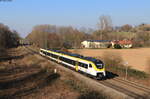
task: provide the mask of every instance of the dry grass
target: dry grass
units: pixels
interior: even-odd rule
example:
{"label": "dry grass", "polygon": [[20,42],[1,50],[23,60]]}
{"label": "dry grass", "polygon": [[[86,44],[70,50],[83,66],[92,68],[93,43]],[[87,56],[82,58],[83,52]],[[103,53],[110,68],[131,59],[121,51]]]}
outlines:
{"label": "dry grass", "polygon": [[102,58],[103,62],[104,61],[106,68],[106,70],[109,65],[109,68],[113,68],[117,67],[122,66],[123,62],[123,60],[120,54],[121,53],[116,52],[112,53],[108,52],[109,53],[105,52],[104,51]]}
{"label": "dry grass", "polygon": [[95,90],[96,89],[91,89],[89,86],[85,85],[85,82],[78,80],[76,80],[76,77],[74,75],[70,74],[69,75],[68,73],[67,78],[65,81],[66,84],[68,85],[74,90],[80,93],[80,96],[79,94],[78,99],[110,99],[109,95],[106,95],[103,91],[102,89],[100,92]]}
{"label": "dry grass", "polygon": [[147,60],[147,70],[150,75],[150,56]]}
{"label": "dry grass", "polygon": [[[9,65],[9,60],[2,63],[1,61],[0,71],[1,78],[0,87],[0,98],[13,98],[32,99],[43,99],[47,98],[52,99],[61,99],[59,98],[71,99],[71,97],[74,97],[74,99],[78,97],[78,92],[72,91],[69,86],[64,83],[59,79],[58,79],[60,75],[54,74],[53,76],[55,66],[50,64],[50,62],[40,56],[33,54],[32,54],[23,48],[19,49],[21,50],[15,49],[18,55],[20,55],[30,53],[29,55],[25,55],[24,57],[16,59],[10,64]],[[16,55],[15,51],[14,50],[12,54]],[[8,79],[8,77],[13,77],[10,79]],[[5,81],[7,83],[2,83]],[[15,78],[13,76],[14,74]],[[2,80],[3,77],[3,82]],[[1,86],[4,85],[6,86]]]}

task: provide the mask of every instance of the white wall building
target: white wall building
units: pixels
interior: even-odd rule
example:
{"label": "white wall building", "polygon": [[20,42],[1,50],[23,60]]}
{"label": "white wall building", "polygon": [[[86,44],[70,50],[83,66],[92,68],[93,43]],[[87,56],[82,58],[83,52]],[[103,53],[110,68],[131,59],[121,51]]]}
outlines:
{"label": "white wall building", "polygon": [[86,40],[82,42],[81,43],[82,48],[107,48],[112,44],[110,42],[112,41],[106,40]]}

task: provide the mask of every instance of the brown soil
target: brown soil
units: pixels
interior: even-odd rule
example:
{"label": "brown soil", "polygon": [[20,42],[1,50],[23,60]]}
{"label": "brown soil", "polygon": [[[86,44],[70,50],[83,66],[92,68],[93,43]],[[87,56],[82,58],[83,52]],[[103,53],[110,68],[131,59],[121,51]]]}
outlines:
{"label": "brown soil", "polygon": [[98,57],[102,57],[104,53],[113,53],[120,54],[125,62],[126,60],[132,68],[137,69],[142,71],[146,71],[147,73],[148,69],[147,70],[148,66],[148,63],[147,65],[148,60],[150,57],[150,48],[139,48],[137,49],[83,49],[69,50],[72,52],[81,54],[87,56]]}

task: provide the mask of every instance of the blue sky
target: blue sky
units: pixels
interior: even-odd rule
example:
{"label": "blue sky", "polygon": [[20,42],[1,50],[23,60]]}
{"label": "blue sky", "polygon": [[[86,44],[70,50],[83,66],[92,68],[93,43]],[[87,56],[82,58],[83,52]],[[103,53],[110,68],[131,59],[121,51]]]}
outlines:
{"label": "blue sky", "polygon": [[0,2],[0,23],[3,23],[7,25],[12,29],[14,29],[18,31],[22,37],[25,37],[32,29],[35,25],[42,24],[49,24],[61,26],[71,26],[79,28],[80,27],[85,27],[96,28],[99,16],[103,15],[107,15],[111,16],[112,22],[114,26],[119,26],[125,24],[137,25],[144,22],[145,23],[150,23],[150,0],[13,0],[10,2]]}

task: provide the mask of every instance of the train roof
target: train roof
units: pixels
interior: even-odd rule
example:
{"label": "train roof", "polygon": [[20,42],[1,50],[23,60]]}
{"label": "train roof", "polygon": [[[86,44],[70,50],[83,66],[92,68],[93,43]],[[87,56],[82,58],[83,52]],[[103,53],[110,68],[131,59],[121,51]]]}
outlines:
{"label": "train roof", "polygon": [[52,51],[64,54],[78,58],[79,58],[91,61],[95,63],[96,62],[101,60],[96,59],[92,57],[85,57],[82,55],[73,53],[65,52],[58,50],[53,50],[49,49]]}

